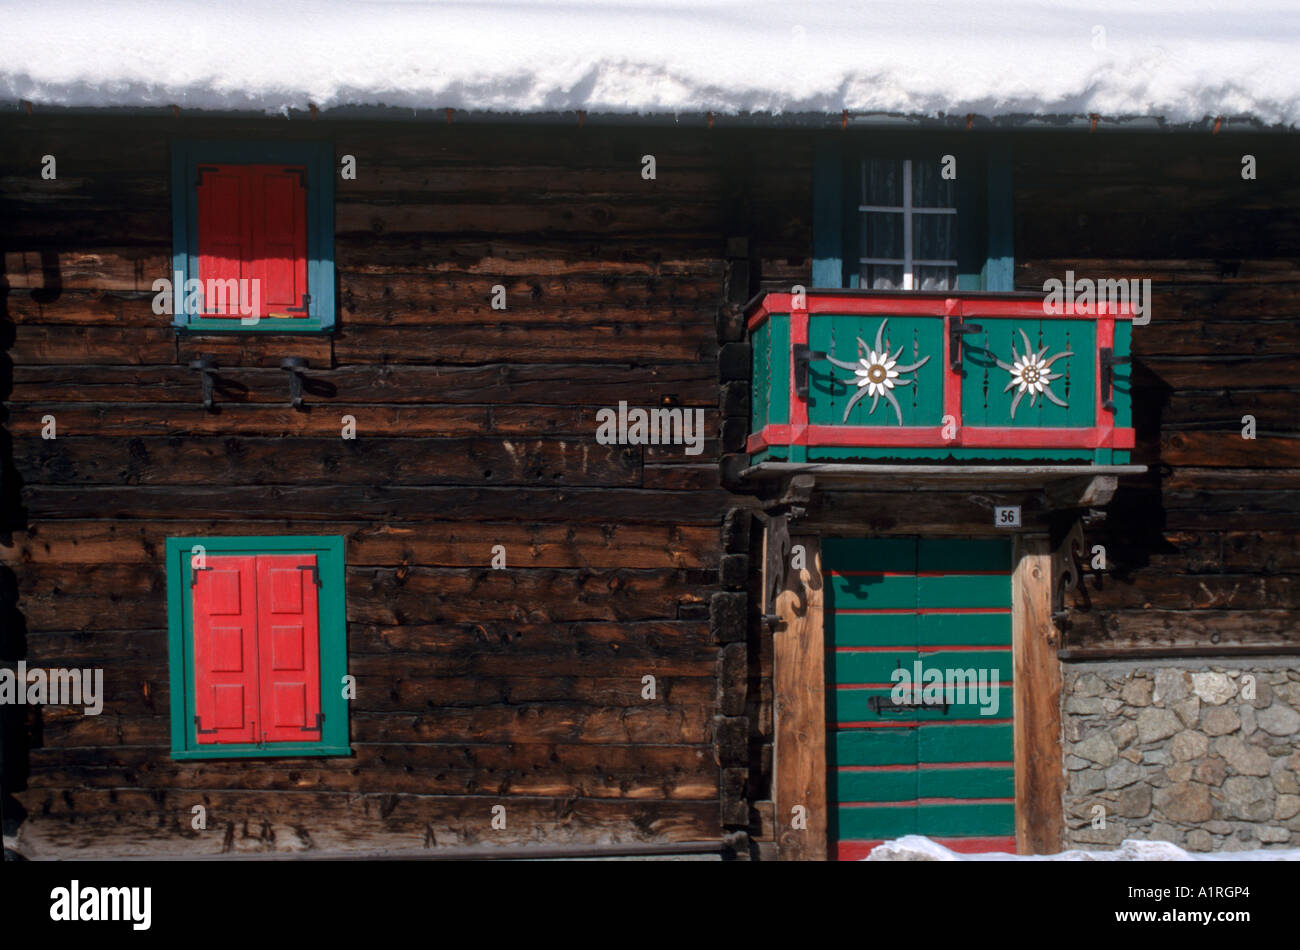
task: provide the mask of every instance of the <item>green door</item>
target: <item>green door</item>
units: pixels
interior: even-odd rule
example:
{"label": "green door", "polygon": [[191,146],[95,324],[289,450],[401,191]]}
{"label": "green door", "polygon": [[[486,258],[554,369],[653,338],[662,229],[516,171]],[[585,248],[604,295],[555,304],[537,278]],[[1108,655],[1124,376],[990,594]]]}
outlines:
{"label": "green door", "polygon": [[824,539],[823,558],[826,574],[828,781],[832,853],[841,859],[858,859],[881,840],[920,833],[959,850],[1014,850],[1014,775],[1012,763],[1011,543],[1008,539]]}

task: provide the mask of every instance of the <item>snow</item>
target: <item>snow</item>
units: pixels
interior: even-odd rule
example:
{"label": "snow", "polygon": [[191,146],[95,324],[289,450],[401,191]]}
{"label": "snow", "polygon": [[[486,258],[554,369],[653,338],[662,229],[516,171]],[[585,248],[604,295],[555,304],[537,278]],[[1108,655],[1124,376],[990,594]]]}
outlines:
{"label": "snow", "polygon": [[1300,861],[1300,849],[1256,850],[1207,853],[1190,853],[1171,843],[1160,841],[1124,840],[1116,850],[1073,850],[1051,855],[1016,855],[998,852],[960,854],[924,836],[910,835],[879,844],[863,861],[1172,861]]}
{"label": "snow", "polygon": [[1153,116],[1180,123],[1218,116],[1250,116],[1267,124],[1300,122],[1300,5],[1266,0],[1078,0],[1069,4],[1032,0],[995,3],[908,0],[453,0],[110,0],[0,0],[0,98],[61,106],[178,106],[189,109],[250,109],[273,113],[350,105],[526,112],[581,110],[618,113],[885,112],[919,115],[1058,115]]}

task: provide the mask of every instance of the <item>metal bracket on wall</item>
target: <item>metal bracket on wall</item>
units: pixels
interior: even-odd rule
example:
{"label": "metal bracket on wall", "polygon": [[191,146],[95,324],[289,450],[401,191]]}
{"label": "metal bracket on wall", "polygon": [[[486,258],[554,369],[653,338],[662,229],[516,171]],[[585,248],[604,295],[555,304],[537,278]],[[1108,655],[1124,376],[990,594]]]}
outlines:
{"label": "metal bracket on wall", "polygon": [[308,362],[305,358],[293,356],[283,358],[279,367],[290,374],[290,404],[293,408],[301,410],[303,406],[302,388],[303,372],[308,367]]}
{"label": "metal bracket on wall", "polygon": [[189,363],[189,368],[201,374],[202,388],[202,399],[204,408],[210,411],[214,409],[214,386],[218,364],[211,355],[203,355]]}
{"label": "metal bracket on wall", "polygon": [[310,565],[299,565],[298,568],[301,571],[310,571],[312,581],[317,588],[322,588],[322,582],[319,574],[319,570],[316,564]]}

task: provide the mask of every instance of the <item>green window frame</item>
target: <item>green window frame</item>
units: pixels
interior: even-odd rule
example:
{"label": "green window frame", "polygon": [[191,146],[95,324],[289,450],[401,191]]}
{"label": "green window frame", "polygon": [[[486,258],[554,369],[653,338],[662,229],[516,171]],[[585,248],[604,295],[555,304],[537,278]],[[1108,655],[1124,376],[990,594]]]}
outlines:
{"label": "green window frame", "polygon": [[[180,332],[205,333],[319,333],[332,331],[335,323],[334,225],[334,146],[328,142],[279,142],[192,140],[178,139],[171,143],[171,186],[173,233],[172,274],[172,325]],[[184,311],[184,283],[198,275],[198,233],[197,184],[199,164],[219,164],[280,164],[305,166],[307,174],[307,280],[310,297],[307,318],[294,320],[291,327],[281,321],[264,319],[247,326],[237,319],[199,318]]]}
{"label": "green window frame", "polygon": [[1013,185],[1010,154],[1006,148],[946,139],[924,139],[893,135],[882,135],[845,140],[842,132],[837,138],[819,138],[815,144],[813,176],[813,288],[858,289],[860,268],[860,186],[863,159],[939,162],[944,154],[956,156],[957,286],[949,292],[1014,290]]}
{"label": "green window frame", "polygon": [[[343,694],[343,678],[347,673],[344,537],[338,536],[255,536],[247,537],[168,537],[165,548],[168,599],[171,753],[174,759],[252,758],[350,755],[348,701]],[[318,596],[319,620],[321,708],[324,715],[320,742],[291,743],[199,745],[195,731],[195,673],[193,637],[193,547],[202,546],[204,555],[315,554],[321,583]]]}

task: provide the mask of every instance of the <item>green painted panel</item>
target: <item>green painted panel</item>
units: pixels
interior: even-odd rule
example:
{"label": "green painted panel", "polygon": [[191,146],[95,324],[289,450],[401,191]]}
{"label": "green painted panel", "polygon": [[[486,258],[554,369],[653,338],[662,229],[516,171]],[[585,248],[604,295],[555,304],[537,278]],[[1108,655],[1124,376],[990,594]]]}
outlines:
{"label": "green painted panel", "polygon": [[[829,537],[822,540],[823,561],[827,570],[912,570],[916,561],[917,538],[855,538]],[[879,565],[883,564],[900,565],[886,568]]]}
{"label": "green painted panel", "polygon": [[770,390],[768,416],[769,423],[775,425],[788,423],[790,419],[790,324],[788,315],[774,314],[768,318],[767,324],[770,328]]}
{"label": "green painted panel", "polygon": [[[917,760],[917,730],[912,728],[875,728],[832,731],[830,735],[829,765],[833,768],[839,766],[900,764],[914,764]],[[988,758],[979,761],[994,761]]]}
{"label": "green painted panel", "polygon": [[828,800],[833,803],[842,802],[892,802],[914,800],[918,797],[918,772],[914,769],[864,772],[858,771],[836,771],[828,785]]}
{"label": "green painted panel", "polygon": [[1000,682],[1012,682],[1012,655],[1008,645],[1006,649],[972,650],[943,650],[918,654],[924,672],[933,669],[945,670],[952,669],[982,669],[995,670]]}
{"label": "green painted panel", "polygon": [[1009,723],[951,726],[927,726],[918,730],[917,751],[919,761],[930,762],[1008,761],[1012,760],[1012,727]]}
{"label": "green painted panel", "polygon": [[841,684],[874,683],[891,683],[890,674],[899,667],[910,670],[918,656],[914,649],[863,652],[828,652],[827,657],[828,668],[827,677],[830,682]]}
{"label": "green painted panel", "polygon": [[[853,646],[901,646],[909,649],[917,640],[919,623],[927,618],[909,612],[894,614],[836,614],[829,633],[829,645],[838,647]],[[942,642],[957,643],[966,643],[966,641],[951,640]],[[970,643],[979,642],[971,639]]]}
{"label": "green painted panel", "polygon": [[[964,426],[1087,428],[1095,422],[1095,325],[1092,320],[981,318],[977,321],[983,331],[967,335],[963,352],[962,417]],[[1011,366],[1025,355],[1024,332],[1035,355],[1047,347],[1041,359],[1052,362],[1049,372],[1063,375],[1050,383],[1050,389],[1066,406],[1058,406],[1041,393],[1032,403],[1030,394],[1023,395],[1012,414],[1017,388],[1005,389],[1013,376],[997,364],[998,359]],[[1068,351],[1075,355],[1055,357]]]}
{"label": "green painted panel", "polygon": [[917,579],[917,602],[921,610],[940,608],[1010,608],[1011,603],[1010,574],[982,575],[947,574],[943,576],[922,576]]}
{"label": "green painted panel", "polygon": [[[1009,618],[1007,614],[974,613],[970,614],[952,613],[922,614],[916,617],[916,636],[918,645],[1004,645],[1010,642]],[[835,618],[837,645],[854,645],[847,642],[842,643],[838,638],[842,618]]]}
{"label": "green painted panel", "polygon": [[916,833],[931,836],[991,836],[1011,835],[1015,833],[1014,818],[1014,805],[1010,803],[1001,804],[968,804],[918,805],[916,820]]}
{"label": "green painted panel", "polygon": [[1011,573],[1012,541],[1008,538],[974,539],[921,538],[917,543],[917,569],[924,572],[959,572],[973,570],[1004,570]]}
{"label": "green painted panel", "polygon": [[891,391],[898,403],[897,412],[885,397],[864,396],[856,402],[845,418],[846,409],[859,390],[854,372],[835,366],[826,360],[814,360],[810,366],[809,422],[816,425],[907,426],[933,426],[941,424],[943,413],[943,320],[939,317],[817,315],[810,319],[809,343],[811,350],[825,352],[842,362],[857,363],[861,357],[858,340],[872,350],[883,325],[881,340],[891,359],[896,359],[895,371],[921,363],[917,369],[899,374]]}
{"label": "green painted panel", "polygon": [[922,765],[915,781],[915,791],[919,798],[1007,798],[1014,797],[1014,773],[1012,767],[952,768],[926,768]]}
{"label": "green painted panel", "polygon": [[917,833],[917,806],[883,806],[855,805],[836,808],[838,838],[849,840],[891,838]]}
{"label": "green painted panel", "polygon": [[830,582],[827,589],[827,606],[833,610],[915,608],[917,601],[917,579],[914,575],[890,576],[833,573],[829,575]]}

